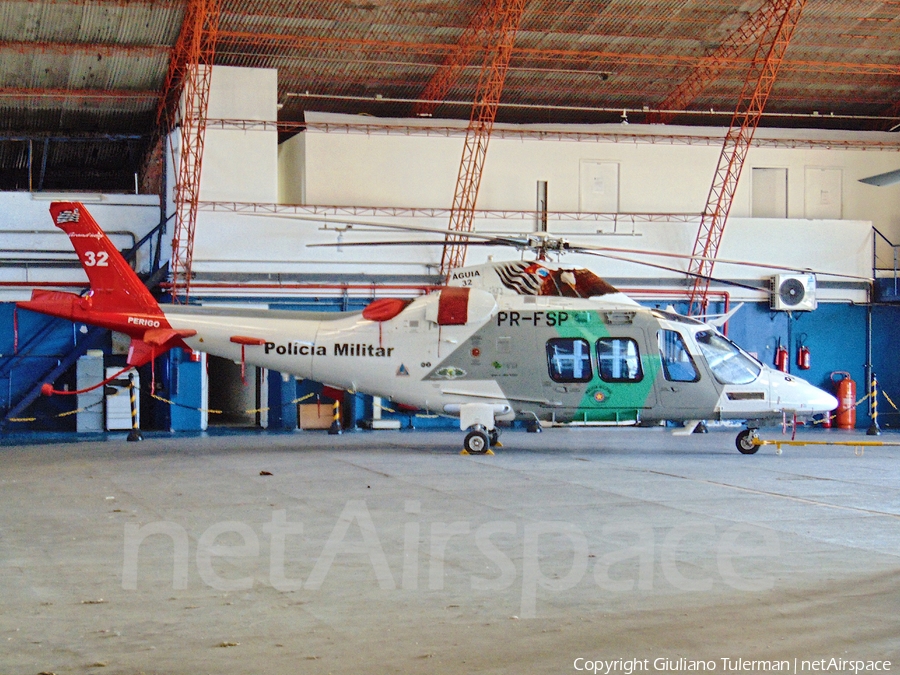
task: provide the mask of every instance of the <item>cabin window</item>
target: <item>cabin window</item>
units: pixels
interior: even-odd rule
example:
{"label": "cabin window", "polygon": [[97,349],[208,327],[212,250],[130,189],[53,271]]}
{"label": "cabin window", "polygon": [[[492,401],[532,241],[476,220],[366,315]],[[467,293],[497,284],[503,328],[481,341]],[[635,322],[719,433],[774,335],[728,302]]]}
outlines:
{"label": "cabin window", "polygon": [[744,353],[733,343],[723,336],[713,331],[700,331],[695,334],[695,339],[701,352],[706,359],[716,379],[723,384],[747,384],[756,380],[761,371],[760,365],[750,357]]}
{"label": "cabin window", "polygon": [[700,377],[692,358],[687,349],[683,336],[675,330],[661,330],[658,334],[659,346],[665,380],[677,382],[693,382],[698,381]]}
{"label": "cabin window", "polygon": [[549,373],[551,379],[557,382],[589,382],[592,378],[592,373],[589,343],[583,338],[554,338],[547,341],[546,348]]}
{"label": "cabin window", "polygon": [[628,338],[601,338],[596,343],[598,372],[602,380],[609,382],[637,382],[643,379],[641,364],[638,347],[635,340]]}

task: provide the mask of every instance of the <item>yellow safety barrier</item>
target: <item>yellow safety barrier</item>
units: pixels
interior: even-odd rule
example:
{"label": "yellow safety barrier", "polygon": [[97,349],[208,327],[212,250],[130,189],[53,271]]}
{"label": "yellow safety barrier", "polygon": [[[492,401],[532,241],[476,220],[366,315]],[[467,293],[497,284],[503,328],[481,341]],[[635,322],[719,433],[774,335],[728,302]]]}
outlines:
{"label": "yellow safety barrier", "polygon": [[9,418],[7,422],[17,422],[21,423],[30,422],[35,422],[41,420],[63,418],[81,412],[86,411],[103,404],[102,400],[84,407],[51,415],[25,417]]}
{"label": "yellow safety barrier", "polygon": [[851,440],[843,441],[838,440],[832,441],[806,440],[769,440],[756,437],[752,439],[752,444],[758,447],[769,445],[776,445],[776,454],[782,454],[782,446],[804,446],[808,445],[829,446],[843,446],[857,448],[855,453],[858,457],[862,455],[865,447],[900,447],[900,442]]}
{"label": "yellow safety barrier", "polygon": [[[833,423],[837,416],[836,414],[828,414],[829,415],[820,420],[813,420],[809,423],[812,426],[824,424],[828,419]],[[872,393],[865,394],[854,403],[853,407],[856,408],[868,399],[872,397]],[[878,391],[883,394],[890,404],[897,410],[897,406],[893,404],[893,403],[884,391],[880,390]]]}
{"label": "yellow safety barrier", "polygon": [[[210,414],[222,414],[239,412],[247,414],[255,414],[270,411],[271,407],[258,408],[254,409],[248,409],[237,411],[228,411],[190,406],[172,401],[156,394],[151,392],[150,395],[153,398],[166,404]],[[308,399],[316,394],[310,393],[298,398],[281,406],[295,405]]]}

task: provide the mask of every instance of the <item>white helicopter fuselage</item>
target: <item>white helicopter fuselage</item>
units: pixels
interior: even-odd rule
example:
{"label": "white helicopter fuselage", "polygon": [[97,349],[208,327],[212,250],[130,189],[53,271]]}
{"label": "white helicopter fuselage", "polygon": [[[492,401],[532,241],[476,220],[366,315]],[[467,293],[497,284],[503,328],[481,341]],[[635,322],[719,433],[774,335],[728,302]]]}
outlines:
{"label": "white helicopter fuselage", "polygon": [[469,404],[489,405],[496,420],[526,417],[548,422],[633,422],[665,420],[776,419],[785,413],[804,416],[835,409],[835,398],[799,378],[769,368],[738,349],[708,324],[665,312],[643,308],[624,296],[620,299],[592,299],[491,294],[474,288],[468,290],[466,322],[443,324],[439,316],[444,290],[415,299],[390,319],[378,321],[366,319],[362,313],[314,313],[260,310],[228,310],[179,306],[161,307],[171,327],[193,335],[184,339],[190,348],[344,389],[363,392],[424,409],[456,415]]}

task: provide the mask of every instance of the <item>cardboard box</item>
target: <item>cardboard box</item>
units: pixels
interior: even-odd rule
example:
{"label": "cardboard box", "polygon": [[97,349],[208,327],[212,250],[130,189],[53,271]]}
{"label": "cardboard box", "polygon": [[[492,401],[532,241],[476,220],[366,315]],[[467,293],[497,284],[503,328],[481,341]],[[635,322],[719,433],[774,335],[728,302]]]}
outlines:
{"label": "cardboard box", "polygon": [[304,430],[321,429],[329,429],[332,423],[333,415],[333,409],[331,403],[314,404],[298,404],[298,412],[299,428]]}

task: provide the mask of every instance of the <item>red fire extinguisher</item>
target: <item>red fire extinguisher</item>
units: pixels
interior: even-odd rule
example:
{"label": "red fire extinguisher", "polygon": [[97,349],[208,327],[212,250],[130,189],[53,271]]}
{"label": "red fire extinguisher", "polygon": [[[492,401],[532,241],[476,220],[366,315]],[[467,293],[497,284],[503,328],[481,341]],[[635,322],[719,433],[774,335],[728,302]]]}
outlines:
{"label": "red fire extinguisher", "polygon": [[[854,429],[856,420],[856,384],[851,378],[849,373],[845,371],[836,371],[831,374],[831,378],[833,382],[837,382],[837,389],[838,407],[835,412],[836,424],[838,428],[845,429]],[[836,375],[842,375],[843,379],[838,380],[834,379]]]}
{"label": "red fire extinguisher", "polygon": [[779,371],[786,372],[788,371],[789,354],[787,349],[781,342],[779,337],[775,352],[774,365]]}
{"label": "red fire extinguisher", "polygon": [[805,344],[806,334],[802,334],[798,340],[798,345],[796,362],[799,369],[804,370],[809,370],[811,363],[811,357],[809,348]]}

